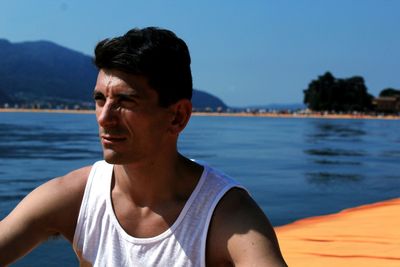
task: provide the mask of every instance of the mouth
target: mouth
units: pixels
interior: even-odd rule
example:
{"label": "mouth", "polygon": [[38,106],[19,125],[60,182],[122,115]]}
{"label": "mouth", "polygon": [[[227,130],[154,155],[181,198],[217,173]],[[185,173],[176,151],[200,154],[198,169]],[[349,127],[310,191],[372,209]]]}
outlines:
{"label": "mouth", "polygon": [[100,135],[101,141],[104,145],[108,145],[120,143],[125,141],[126,139],[126,137],[113,135],[105,134]]}

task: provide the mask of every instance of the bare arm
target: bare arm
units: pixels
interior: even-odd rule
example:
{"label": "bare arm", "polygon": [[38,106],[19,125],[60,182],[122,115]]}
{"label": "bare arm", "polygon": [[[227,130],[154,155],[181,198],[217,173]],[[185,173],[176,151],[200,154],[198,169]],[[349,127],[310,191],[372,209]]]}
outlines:
{"label": "bare arm", "polygon": [[63,177],[54,179],[40,186],[34,190],[18,204],[16,208],[5,218],[0,223],[0,267],[12,262],[26,254],[39,244],[46,240],[51,236],[60,234],[72,242],[74,232],[85,185],[91,167],[86,167],[73,172]]}
{"label": "bare arm", "polygon": [[218,205],[213,216],[210,227],[207,242],[207,266],[251,266],[264,267],[262,266],[280,267],[287,266],[280,251],[278,242],[274,231],[268,219],[263,212],[250,196],[244,190],[238,189],[233,189],[226,194]]}

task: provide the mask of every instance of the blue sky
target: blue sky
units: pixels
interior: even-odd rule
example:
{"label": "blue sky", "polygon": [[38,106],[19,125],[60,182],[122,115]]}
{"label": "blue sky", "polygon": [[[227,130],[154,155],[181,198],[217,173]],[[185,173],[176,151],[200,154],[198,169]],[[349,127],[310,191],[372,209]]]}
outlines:
{"label": "blue sky", "polygon": [[344,78],[359,75],[364,77],[369,92],[376,96],[383,89],[389,87],[400,89],[400,0],[267,0],[231,1],[149,0],[145,1],[125,0],[107,1],[100,0],[0,0],[0,37],[15,42],[38,40],[48,40],[91,56],[94,45],[100,40],[123,34],[132,27],[157,26],[170,29],[187,42],[192,56],[192,69],[194,81],[194,87],[215,94],[231,106],[259,105],[273,103],[301,103],[303,99],[303,91],[313,79],[329,70],[335,77]]}

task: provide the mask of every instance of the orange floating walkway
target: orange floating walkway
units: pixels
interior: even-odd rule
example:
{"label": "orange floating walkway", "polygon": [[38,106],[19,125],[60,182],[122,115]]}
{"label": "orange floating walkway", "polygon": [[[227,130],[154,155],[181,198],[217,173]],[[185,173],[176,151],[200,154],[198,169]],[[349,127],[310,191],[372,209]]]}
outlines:
{"label": "orange floating walkway", "polygon": [[303,219],[287,225],[275,228],[279,241],[282,252],[286,261],[289,266],[300,267],[304,266],[311,267],[317,266],[326,267],[350,266],[351,267],[377,267],[381,266],[388,267],[400,267],[400,198],[396,198],[391,200],[344,210],[335,214],[315,217]]}

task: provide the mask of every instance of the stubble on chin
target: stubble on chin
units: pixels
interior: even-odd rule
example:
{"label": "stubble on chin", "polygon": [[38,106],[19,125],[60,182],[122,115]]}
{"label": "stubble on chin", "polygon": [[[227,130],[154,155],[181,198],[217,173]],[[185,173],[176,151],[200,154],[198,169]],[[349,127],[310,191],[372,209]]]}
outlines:
{"label": "stubble on chin", "polygon": [[119,153],[114,151],[111,149],[107,149],[103,148],[103,158],[107,163],[115,165],[121,165],[128,164],[132,163],[132,159],[130,157],[126,157],[126,154]]}
{"label": "stubble on chin", "polygon": [[120,158],[119,160],[120,156],[118,154],[111,150],[103,147],[103,158],[107,163],[112,164],[119,164]]}

